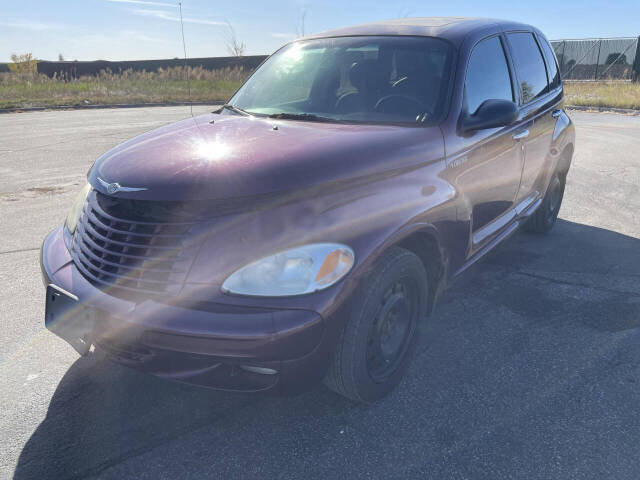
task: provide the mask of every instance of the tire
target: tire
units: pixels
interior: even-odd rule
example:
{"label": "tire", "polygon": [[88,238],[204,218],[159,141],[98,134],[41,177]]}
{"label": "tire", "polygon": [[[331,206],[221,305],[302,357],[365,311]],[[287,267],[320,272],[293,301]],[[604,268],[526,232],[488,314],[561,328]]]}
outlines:
{"label": "tire", "polygon": [[323,382],[332,390],[357,402],[371,403],[385,396],[401,381],[413,355],[418,336],[418,324],[426,316],[428,301],[428,277],[422,262],[414,253],[400,247],[392,247],[384,255],[353,295],[353,303],[347,323],[339,341],[330,368]]}
{"label": "tire", "polygon": [[564,193],[566,180],[566,176],[556,171],[551,178],[548,188],[542,203],[533,215],[528,219],[524,225],[524,229],[528,232],[533,233],[545,233],[551,230],[555,223],[560,209]]}

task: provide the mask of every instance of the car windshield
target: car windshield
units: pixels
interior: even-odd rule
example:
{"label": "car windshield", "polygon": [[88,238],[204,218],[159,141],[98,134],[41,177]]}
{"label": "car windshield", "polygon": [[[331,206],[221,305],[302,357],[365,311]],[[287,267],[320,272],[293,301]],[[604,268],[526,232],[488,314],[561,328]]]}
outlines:
{"label": "car windshield", "polygon": [[[229,104],[251,114],[298,120],[421,124],[438,122],[444,113],[448,102],[452,49],[447,42],[435,38],[399,36],[360,36],[319,39],[294,42],[277,51],[259,68],[230,100]],[[233,110],[228,109],[224,111],[233,114]]]}

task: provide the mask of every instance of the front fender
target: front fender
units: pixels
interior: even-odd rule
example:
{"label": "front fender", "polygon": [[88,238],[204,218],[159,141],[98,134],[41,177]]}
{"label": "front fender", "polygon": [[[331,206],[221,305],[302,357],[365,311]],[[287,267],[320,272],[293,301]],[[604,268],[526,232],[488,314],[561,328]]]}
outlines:
{"label": "front fender", "polygon": [[[442,236],[442,225],[455,224],[456,214],[454,203],[455,189],[441,177],[445,160],[439,159],[379,179],[332,195],[307,198],[269,210],[269,214],[261,213],[235,218],[221,219],[211,226],[211,234],[215,241],[205,242],[191,271],[181,294],[211,302],[273,307],[305,308],[324,313],[340,304],[369,272],[385,250],[420,231],[437,239],[438,244],[449,244]],[[325,290],[307,295],[277,298],[258,298],[226,294],[220,291],[220,285],[227,276],[250,260],[294,246],[319,242],[333,242],[347,244],[356,252],[356,263],[352,272],[336,285]],[[247,240],[260,237],[260,242]]]}
{"label": "front fender", "polygon": [[[358,282],[364,278],[375,266],[385,251],[394,246],[398,246],[410,250],[420,258],[424,265],[429,279],[428,286],[429,307],[427,311],[432,312],[438,299],[446,287],[449,278],[451,254],[450,250],[451,242],[446,240],[447,236],[447,230],[446,226],[437,227],[432,223],[416,222],[405,225],[380,241],[378,247],[373,250],[361,266],[359,273],[356,277]],[[453,222],[447,222],[448,225],[453,225]],[[452,209],[452,214],[455,214],[455,209]]]}

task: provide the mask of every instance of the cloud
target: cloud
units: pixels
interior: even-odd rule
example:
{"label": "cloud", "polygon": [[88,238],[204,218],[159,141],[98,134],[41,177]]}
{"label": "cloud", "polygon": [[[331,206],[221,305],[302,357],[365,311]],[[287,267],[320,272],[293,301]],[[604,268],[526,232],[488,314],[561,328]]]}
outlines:
{"label": "cloud", "polygon": [[124,44],[130,44],[130,42],[143,43],[166,43],[166,39],[158,37],[154,37],[146,34],[146,33],[133,30],[123,30],[118,32],[109,32],[108,34],[98,33],[89,34],[85,35],[75,36],[72,38],[79,44],[92,44],[101,45],[99,44],[110,45],[120,42]]}
{"label": "cloud", "polygon": [[167,3],[151,1],[141,0],[106,0],[107,2],[118,3],[136,4],[153,6],[170,7],[174,8],[178,6],[177,3]]}
{"label": "cloud", "polygon": [[64,28],[64,25],[50,24],[34,21],[26,20],[28,21],[0,21],[0,26],[12,28],[31,30],[35,31],[58,30]]}
{"label": "cloud", "polygon": [[296,38],[298,36],[294,33],[288,33],[274,32],[270,32],[269,35],[276,38],[288,39],[292,38]]}
{"label": "cloud", "polygon": [[[153,58],[172,58],[180,55],[181,47],[178,42],[149,32],[128,29],[103,32],[96,32],[81,34],[66,32],[61,39],[64,46],[62,51],[67,59],[76,59],[89,60],[100,59],[117,61],[122,60],[135,60]],[[51,52],[50,56],[56,54]]]}
{"label": "cloud", "polygon": [[[179,22],[181,17],[165,10],[149,9],[135,9],[131,12],[136,15],[158,18],[163,20]],[[225,26],[228,24],[223,21],[218,21],[201,18],[183,17],[184,23],[200,24],[218,26]]]}

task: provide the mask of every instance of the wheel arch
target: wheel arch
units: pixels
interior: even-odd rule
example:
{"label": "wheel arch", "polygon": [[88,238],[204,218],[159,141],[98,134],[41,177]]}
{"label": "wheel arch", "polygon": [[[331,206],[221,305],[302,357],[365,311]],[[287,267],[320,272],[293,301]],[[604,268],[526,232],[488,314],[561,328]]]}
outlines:
{"label": "wheel arch", "polygon": [[428,313],[432,313],[439,297],[444,289],[446,282],[446,257],[446,252],[442,249],[438,238],[436,234],[429,230],[421,230],[414,232],[395,244],[412,252],[419,257],[427,273],[430,285],[429,292],[429,296]]}
{"label": "wheel arch", "polygon": [[561,171],[566,176],[570,167],[574,150],[575,138],[575,127],[569,116],[563,111],[556,122],[552,138],[551,153],[556,159],[555,167],[554,171]]}
{"label": "wheel arch", "polygon": [[560,172],[566,177],[571,164],[572,159],[574,150],[574,143],[569,143],[565,145],[559,157],[557,169]]}
{"label": "wheel arch", "polygon": [[428,298],[429,302],[428,309],[428,314],[432,313],[439,297],[445,288],[448,274],[448,255],[441,242],[439,233],[433,226],[421,224],[422,225],[415,225],[400,232],[388,241],[379,251],[378,258],[389,248],[394,247],[400,247],[410,251],[416,255],[421,261],[427,273],[429,284]]}

